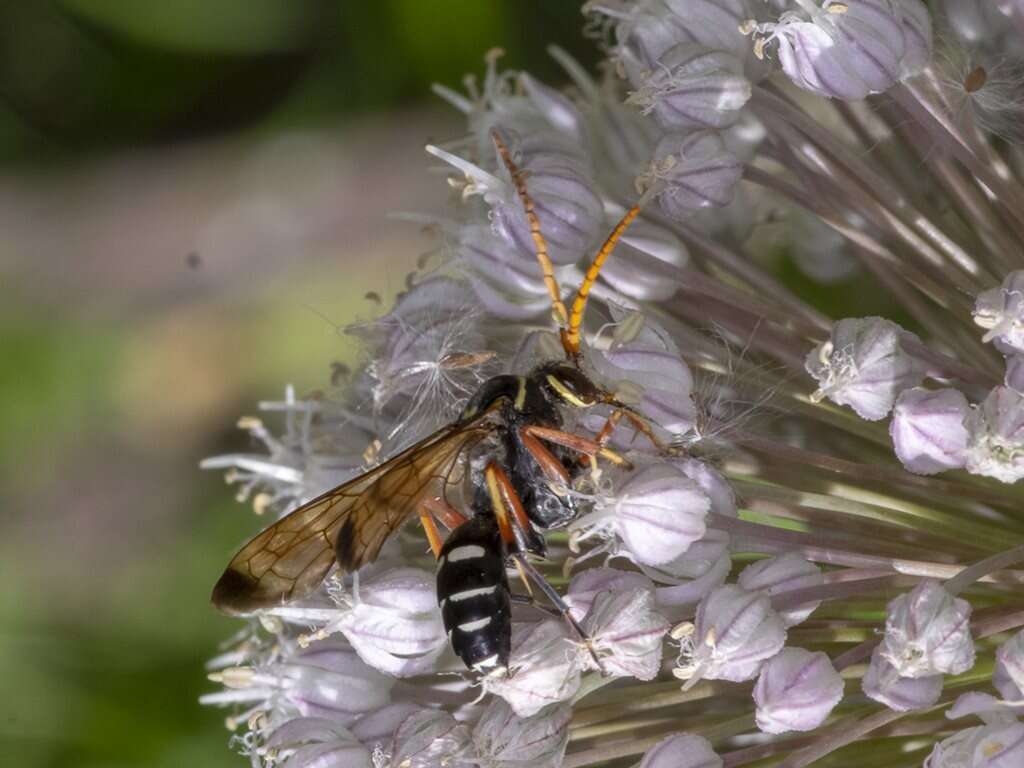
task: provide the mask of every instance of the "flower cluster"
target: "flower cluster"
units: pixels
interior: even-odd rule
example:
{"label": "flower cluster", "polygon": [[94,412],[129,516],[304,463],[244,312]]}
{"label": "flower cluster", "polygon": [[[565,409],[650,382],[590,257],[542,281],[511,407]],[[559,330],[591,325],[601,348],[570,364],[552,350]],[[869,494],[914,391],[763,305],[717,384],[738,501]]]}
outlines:
{"label": "flower cluster", "polygon": [[[352,574],[332,573],[314,595],[261,611],[211,664],[209,704],[229,706],[236,743],[257,767],[594,765],[639,760],[641,767],[741,765],[775,757],[784,768],[801,768],[831,754],[835,765],[923,763],[931,768],[1019,765],[1024,758],[1024,602],[1024,521],[1014,484],[1024,475],[1024,149],[992,131],[986,60],[1024,61],[1024,3],[962,0],[926,4],[915,0],[590,0],[583,7],[611,65],[597,78],[555,49],[572,85],[564,91],[499,67],[500,53],[488,55],[482,81],[436,91],[466,116],[466,136],[427,150],[448,168],[452,213],[434,227],[450,246],[442,262],[410,276],[408,289],[382,318],[355,328],[369,359],[335,396],[264,404],[286,417],[280,438],[251,417],[241,422],[267,452],[216,457],[203,466],[228,469],[257,509],[280,514],[375,465],[454,418],[479,385],[497,372],[523,374],[565,356],[558,332],[566,317],[552,294],[576,289],[609,230],[636,203],[641,210],[591,289],[578,365],[632,417],[607,404],[564,410],[565,428],[588,439],[600,433],[623,462],[599,458],[550,490],[572,500],[579,514],[546,535],[547,559],[536,566],[564,600],[566,616],[539,596],[513,604],[509,669],[471,675],[454,656],[438,605],[432,561],[413,526],[391,537],[375,562]],[[952,80],[936,41],[978,62],[967,80]],[[853,298],[858,317],[833,317],[829,309]],[[551,262],[547,276],[537,256],[541,237]],[[468,483],[482,471],[476,456],[465,472]],[[987,109],[962,109],[964,92]]]}

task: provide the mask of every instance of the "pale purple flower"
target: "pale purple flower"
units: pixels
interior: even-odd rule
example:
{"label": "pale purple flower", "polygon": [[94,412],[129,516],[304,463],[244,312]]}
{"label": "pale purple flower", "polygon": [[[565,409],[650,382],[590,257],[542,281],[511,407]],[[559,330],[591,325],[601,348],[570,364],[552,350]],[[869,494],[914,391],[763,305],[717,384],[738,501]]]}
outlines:
{"label": "pale purple flower", "polygon": [[537,623],[513,625],[512,648],[507,675],[485,677],[482,683],[484,690],[504,699],[519,717],[530,717],[549,705],[565,701],[579,689],[581,666],[577,648],[566,622],[560,619],[548,619]]}
{"label": "pale purple flower", "polygon": [[[616,393],[619,399],[634,405],[651,420],[657,433],[669,438],[684,434],[693,428],[696,418],[696,410],[692,395],[693,381],[691,372],[675,345],[664,331],[646,319],[646,326],[637,337],[616,345],[606,351],[594,351],[590,362],[607,387]],[[628,427],[624,424],[620,434],[628,434]],[[597,425],[596,419],[590,424]]]}
{"label": "pale purple flower", "polygon": [[924,768],[1015,768],[1024,762],[1024,723],[1016,723],[974,727],[959,731],[938,743],[924,763]]}
{"label": "pale purple flower", "polygon": [[[590,641],[590,646],[600,662],[601,669],[608,675],[633,677],[641,680],[653,680],[660,672],[662,653],[662,639],[669,628],[668,622],[656,609],[653,589],[641,587],[626,591],[605,591],[598,594],[581,624]],[[598,668],[587,649],[581,649],[580,662],[591,668]]]}
{"label": "pale purple flower", "polygon": [[528,718],[517,715],[505,701],[495,698],[486,708],[473,730],[472,737],[479,764],[496,768],[514,768],[518,766],[529,766],[533,768],[560,768],[569,738],[569,725],[572,709],[569,705],[556,705]]}
{"label": "pale purple flower", "polygon": [[341,725],[348,726],[364,714],[378,709],[388,703],[394,680],[369,667],[353,652],[340,643],[327,639],[305,650],[300,650],[285,657],[262,661],[255,659],[252,665],[225,667],[211,674],[211,678],[225,686],[225,691],[203,695],[201,702],[218,705],[247,704],[255,711],[268,713],[272,720],[289,716],[328,718]]}
{"label": "pale purple flower", "polygon": [[722,768],[723,762],[706,739],[698,735],[682,733],[668,736],[645,752],[639,768]]}
{"label": "pale purple flower", "polygon": [[908,471],[926,475],[963,467],[966,462],[968,431],[964,423],[970,411],[966,397],[956,389],[929,390],[921,388],[903,390],[895,404],[890,430],[896,455]]}
{"label": "pale purple flower", "polygon": [[938,674],[959,674],[971,668],[975,660],[975,650],[969,624],[971,605],[966,600],[954,597],[936,580],[924,580],[911,591],[891,600],[887,607],[886,629],[881,648],[881,656],[904,677],[918,678]]}
{"label": "pale purple flower", "polygon": [[916,4],[904,19],[902,4],[891,0],[849,0],[843,3],[827,0],[819,6],[815,0],[804,0],[797,3],[801,11],[781,15],[780,22],[756,25],[758,35],[757,50],[761,56],[768,45],[776,43],[780,65],[795,85],[821,96],[846,100],[860,100],[871,94],[888,90],[905,75],[920,68],[928,50],[930,37],[925,30],[927,11]]}
{"label": "pale purple flower", "polygon": [[982,404],[974,407],[964,421],[969,435],[966,450],[966,468],[972,473],[996,478],[1005,483],[1013,483],[1024,477],[1024,395],[1006,387],[994,387]]}
{"label": "pale purple flower", "polygon": [[703,491],[678,468],[666,461],[648,465],[630,477],[620,488],[616,497],[594,512],[573,523],[570,528],[577,543],[593,536],[612,537],[621,544],[621,552],[640,564],[654,566],[665,564],[686,552],[690,545],[702,537],[706,530],[704,519],[710,507],[710,501]]}
{"label": "pale purple flower", "polygon": [[765,664],[760,673],[753,694],[756,707],[757,726],[765,733],[776,734],[792,731],[810,731],[822,724],[843,697],[844,682],[825,653],[814,653],[798,648],[785,648]]}
{"label": "pale purple flower", "polygon": [[640,185],[654,195],[665,214],[674,219],[685,219],[703,209],[725,206],[732,201],[735,189],[743,174],[743,166],[739,159],[728,150],[719,134],[710,130],[687,134],[668,134],[658,144],[648,170],[640,177]]}
{"label": "pale purple flower", "polygon": [[895,667],[883,657],[881,645],[874,649],[867,669],[862,679],[862,691],[870,698],[895,711],[906,712],[930,707],[937,702],[942,692],[944,676],[940,673],[918,677],[910,677],[900,676]]}
{"label": "pale purple flower", "polygon": [[286,722],[270,734],[266,741],[252,757],[268,765],[278,765],[284,768],[374,768],[371,751],[356,739],[349,730],[333,719],[317,717],[301,717]]}
{"label": "pale purple flower", "polygon": [[1007,352],[1024,352],[1024,270],[1017,270],[1007,275],[1000,287],[985,291],[978,295],[973,314],[975,323],[987,331],[981,339],[986,342],[998,341]]}
{"label": "pale purple flower", "polygon": [[860,417],[871,421],[878,420],[888,415],[898,395],[905,389],[919,385],[924,377],[924,366],[904,350],[900,342],[904,335],[914,338],[891,321],[876,317],[842,319],[833,327],[830,339],[808,353],[805,363],[806,370],[818,381],[820,387],[810,396],[816,401],[827,398],[838,404],[851,406]]}
{"label": "pale purple flower", "polygon": [[605,592],[613,594],[634,592],[638,590],[654,591],[654,583],[641,573],[605,567],[600,567],[584,570],[574,575],[568,587],[564,602],[569,606],[572,616],[579,622],[591,611],[597,597]]}
{"label": "pale purple flower", "polygon": [[751,96],[751,84],[744,74],[743,62],[731,54],[697,45],[683,43],[675,46],[664,53],[660,59],[658,67],[644,79],[641,85],[626,101],[638,106],[646,113],[652,113],[666,131],[680,130],[721,129],[732,125],[739,117],[739,113]]}
{"label": "pale purple flower", "polygon": [[[771,596],[791,590],[808,588],[824,584],[824,579],[820,569],[796,552],[792,552],[758,561],[746,567],[737,577],[737,585],[749,591],[760,590]],[[779,615],[786,629],[802,623],[817,609],[822,601],[813,601],[790,609],[780,611]]]}
{"label": "pale purple flower", "polygon": [[473,765],[475,761],[472,749],[470,729],[465,725],[461,725],[449,714],[443,711],[424,709],[409,715],[401,722],[395,731],[389,754],[392,768],[443,768]]}
{"label": "pale purple flower", "polygon": [[714,589],[699,605],[692,630],[682,637],[681,665],[676,671],[681,678],[689,680],[706,679],[737,681],[750,680],[757,675],[765,661],[782,649],[786,636],[784,625],[778,614],[771,608],[769,598],[761,592],[750,592],[734,585],[726,585]]}
{"label": "pale purple flower", "polygon": [[1024,700],[1024,629],[1000,645],[996,652],[996,664],[993,674],[993,684],[1006,700],[1019,701]]}

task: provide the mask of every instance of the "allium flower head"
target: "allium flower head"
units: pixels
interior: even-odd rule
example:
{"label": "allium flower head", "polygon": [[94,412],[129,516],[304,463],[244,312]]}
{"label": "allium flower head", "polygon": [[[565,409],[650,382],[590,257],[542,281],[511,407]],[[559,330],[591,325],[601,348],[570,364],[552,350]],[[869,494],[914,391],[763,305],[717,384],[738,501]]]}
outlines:
{"label": "allium flower head", "polygon": [[[273,525],[233,558],[213,601],[248,622],[209,665],[214,690],[202,702],[227,708],[232,742],[258,768],[549,768],[639,764],[641,768],[861,764],[1006,768],[1022,766],[1024,517],[1016,484],[1024,475],[1024,163],[1017,116],[1024,114],[1024,53],[1024,5],[1014,0],[592,0],[583,4],[589,31],[608,60],[592,74],[561,49],[551,49],[571,87],[502,68],[498,50],[486,55],[483,77],[435,91],[465,117],[464,132],[426,148],[447,176],[451,205],[440,218],[402,214],[441,238],[441,246],[392,305],[349,330],[363,346],[363,361],[325,394],[262,403],[262,417],[239,422],[256,448],[209,459]],[[464,518],[491,537],[444,554],[482,565],[438,586],[434,554]],[[454,651],[469,636],[498,650],[481,669],[468,670]]]}

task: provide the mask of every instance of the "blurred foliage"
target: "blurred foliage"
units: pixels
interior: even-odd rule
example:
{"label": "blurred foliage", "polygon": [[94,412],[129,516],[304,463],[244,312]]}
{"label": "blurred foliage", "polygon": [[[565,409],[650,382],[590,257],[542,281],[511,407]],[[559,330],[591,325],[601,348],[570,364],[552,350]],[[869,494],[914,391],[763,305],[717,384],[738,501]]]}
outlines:
{"label": "blurred foliage", "polygon": [[[352,359],[353,347],[340,341],[332,324],[306,310],[312,285],[335,293],[336,323],[348,321],[380,265],[362,265],[343,274],[315,274],[256,299],[205,295],[175,315],[183,300],[175,296],[146,313],[103,312],[104,296],[90,295],[44,306],[8,295],[0,312],[0,424],[0,579],[0,764],[22,767],[242,766],[229,750],[220,712],[198,708],[197,695],[214,687],[203,678],[203,662],[237,626],[208,608],[208,587],[246,531],[260,526],[215,476],[199,474],[195,462],[208,453],[250,447],[230,425],[260,398],[274,397],[288,380],[308,388],[325,379],[330,360]],[[392,113],[430,102],[432,81],[457,85],[466,72],[480,72],[485,51],[503,46],[508,67],[524,66],[553,81],[563,79],[544,49],[555,42],[590,64],[596,54],[579,33],[582,21],[576,3],[539,0],[172,0],[0,0],[0,167],[10,179],[61,175],[81,165],[140,148],[170,147],[198,138],[244,138]],[[13,254],[0,231],[0,267]],[[79,269],[72,252],[65,268]]]}
{"label": "blurred foliage", "polygon": [[369,3],[334,0],[43,0],[0,0],[0,162],[65,161],[68,154],[177,140],[259,127],[268,128],[409,105],[431,98],[431,82],[458,83],[466,72],[480,72],[485,51],[497,45],[507,50],[511,68],[526,64],[541,77],[561,77],[544,49],[550,42],[560,44],[587,63],[595,58],[594,47],[579,34],[582,20],[576,3],[538,0],[378,0]]}

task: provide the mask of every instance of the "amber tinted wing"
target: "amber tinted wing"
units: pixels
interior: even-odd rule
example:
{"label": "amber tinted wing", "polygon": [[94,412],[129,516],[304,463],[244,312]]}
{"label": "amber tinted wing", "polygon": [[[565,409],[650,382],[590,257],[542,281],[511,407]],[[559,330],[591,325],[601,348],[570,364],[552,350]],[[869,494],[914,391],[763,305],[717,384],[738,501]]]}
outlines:
{"label": "amber tinted wing", "polygon": [[438,431],[379,466],[301,506],[254,537],[233,558],[212,592],[212,603],[226,613],[246,613],[302,597],[318,587],[337,557],[341,569],[347,573],[375,560],[385,540],[415,511],[419,502],[430,495],[439,494],[461,474],[460,457],[495,429],[495,422],[486,415],[467,425],[451,425]]}

